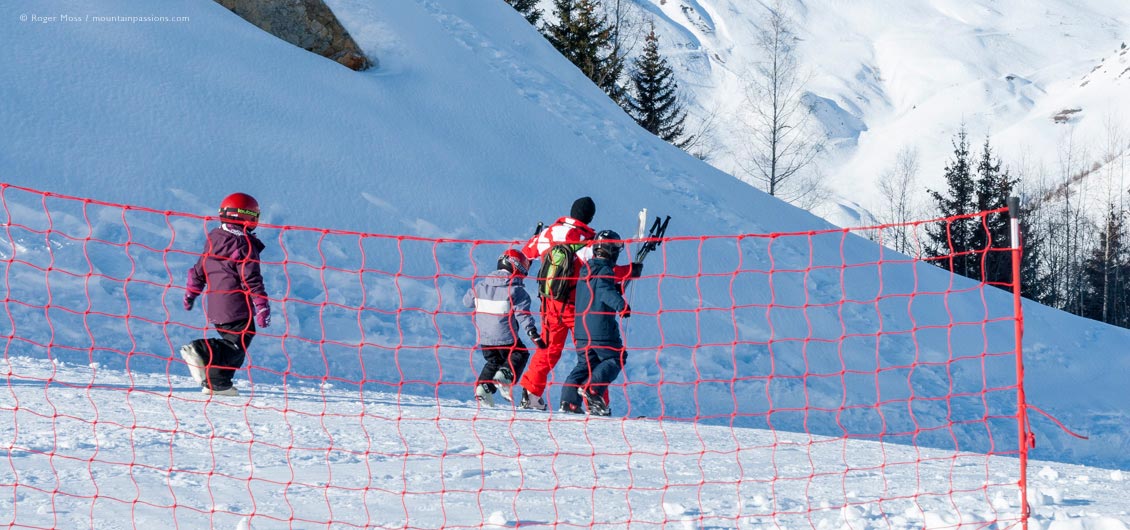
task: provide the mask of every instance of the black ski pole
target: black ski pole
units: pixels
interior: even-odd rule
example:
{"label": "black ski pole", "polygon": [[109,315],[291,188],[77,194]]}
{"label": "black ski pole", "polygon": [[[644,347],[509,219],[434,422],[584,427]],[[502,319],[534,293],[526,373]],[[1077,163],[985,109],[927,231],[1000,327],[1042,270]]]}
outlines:
{"label": "black ski pole", "polygon": [[635,261],[642,263],[643,259],[652,251],[656,250],[665,235],[666,230],[671,217],[669,216],[662,220],[657,216],[648,232],[647,241],[641,247],[637,253]]}

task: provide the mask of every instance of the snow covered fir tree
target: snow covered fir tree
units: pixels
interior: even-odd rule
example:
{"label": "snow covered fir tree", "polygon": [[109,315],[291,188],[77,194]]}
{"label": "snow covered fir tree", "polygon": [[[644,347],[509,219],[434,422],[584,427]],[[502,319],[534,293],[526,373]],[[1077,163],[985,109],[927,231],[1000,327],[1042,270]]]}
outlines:
{"label": "snow covered fir tree", "polygon": [[538,7],[538,0],[506,0],[506,2],[525,17],[530,24],[536,24],[540,21],[542,14],[541,10]]}
{"label": "snow covered fir tree", "polygon": [[930,190],[930,194],[936,205],[938,216],[947,218],[927,228],[931,244],[925,249],[937,265],[957,274],[974,279],[981,279],[981,255],[976,251],[984,249],[983,245],[977,245],[978,233],[983,230],[980,217],[967,217],[978,212],[976,205],[978,201],[976,185],[973,175],[967,133],[963,127],[953,140],[953,157],[945,169],[946,188],[942,191]]}
{"label": "snow covered fir tree", "polygon": [[683,149],[695,139],[685,133],[686,112],[679,100],[678,87],[672,71],[665,58],[660,55],[657,36],[653,27],[646,37],[642,54],[634,60],[634,68],[629,75],[630,88],[623,104],[628,113],[645,129],[659,137]]}
{"label": "snow covered fir tree", "polygon": [[1007,212],[973,216],[977,212],[1005,209],[1007,198],[1012,196],[1016,182],[995,156],[987,138],[973,168],[966,131],[962,127],[953,140],[954,156],[946,168],[947,189],[943,192],[931,190],[938,216],[951,218],[926,228],[932,244],[927,250],[937,265],[970,278],[994,284],[1005,284],[1011,281],[1011,264],[1010,217]]}
{"label": "snow covered fir tree", "polygon": [[548,40],[554,47],[615,101],[620,101],[622,90],[620,83],[624,67],[624,59],[618,46],[618,36],[602,9],[600,0],[553,0],[553,21],[547,21],[542,30]]}

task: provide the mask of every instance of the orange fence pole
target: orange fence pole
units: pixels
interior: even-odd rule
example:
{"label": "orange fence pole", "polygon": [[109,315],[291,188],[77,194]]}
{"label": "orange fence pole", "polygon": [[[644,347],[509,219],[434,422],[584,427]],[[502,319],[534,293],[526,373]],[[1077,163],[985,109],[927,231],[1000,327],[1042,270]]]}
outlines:
{"label": "orange fence pole", "polygon": [[1023,322],[1021,287],[1021,273],[1022,245],[1019,228],[1020,202],[1019,197],[1009,197],[1007,203],[1010,219],[1010,229],[1012,260],[1012,270],[1015,326],[1017,394],[1017,410],[1020,471],[1019,479],[1021,511],[1021,525],[1024,530],[1028,530],[1028,521],[1030,514],[1030,508],[1027,499],[1027,462],[1031,439],[1028,432],[1027,406],[1024,388],[1024,370],[1022,350]]}

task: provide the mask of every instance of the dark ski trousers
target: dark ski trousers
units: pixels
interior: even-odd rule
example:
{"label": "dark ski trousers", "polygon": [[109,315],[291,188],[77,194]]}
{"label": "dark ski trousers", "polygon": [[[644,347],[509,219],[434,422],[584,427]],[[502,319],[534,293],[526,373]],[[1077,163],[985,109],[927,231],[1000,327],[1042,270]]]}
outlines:
{"label": "dark ski trousers", "polygon": [[513,343],[508,345],[486,346],[479,346],[486,361],[479,375],[477,382],[486,384],[490,393],[494,393],[496,389],[493,379],[496,372],[505,366],[512,372],[512,379],[516,382],[525,368],[529,357],[529,352],[524,344],[517,340]]}
{"label": "dark ski trousers", "polygon": [[566,403],[579,407],[583,404],[578,390],[586,386],[594,393],[604,396],[607,401],[608,387],[620,374],[627,357],[627,351],[622,347],[594,346],[584,351],[578,351],[576,364],[566,379],[562,394],[562,404]]}
{"label": "dark ski trousers", "polygon": [[247,348],[250,344],[255,334],[256,330],[253,320],[250,319],[215,325],[220,335],[220,339],[198,339],[193,341],[197,350],[202,353],[207,369],[205,385],[216,391],[227,390],[233,386],[232,381],[235,371],[242,367],[245,361]]}

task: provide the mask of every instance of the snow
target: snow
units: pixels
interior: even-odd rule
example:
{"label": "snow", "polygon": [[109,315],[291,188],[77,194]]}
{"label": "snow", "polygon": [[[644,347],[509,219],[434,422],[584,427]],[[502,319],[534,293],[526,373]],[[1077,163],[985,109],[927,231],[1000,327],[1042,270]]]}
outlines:
{"label": "snow", "polygon": [[[1095,152],[1108,144],[1111,123],[1121,126],[1130,114],[1130,101],[1124,95],[1130,86],[1129,61],[1125,46],[1130,39],[1130,3],[1120,1],[1008,0],[906,1],[785,0],[779,3],[794,20],[800,42],[801,63],[810,76],[808,100],[817,102],[817,117],[832,149],[821,170],[834,196],[819,211],[841,226],[860,226],[852,216],[843,216],[835,204],[855,204],[873,211],[881,206],[875,183],[903,147],[916,147],[921,157],[918,199],[925,199],[925,188],[942,189],[944,163],[952,156],[951,139],[963,123],[977,145],[988,135],[1001,158],[1014,170],[1043,168],[1054,172],[1060,168],[1064,136],[1070,134],[1092,151],[1073,172],[1101,161],[1106,154]],[[675,66],[675,77],[687,96],[692,117],[700,119],[717,111],[712,164],[737,175],[741,123],[724,118],[736,115],[743,103],[742,79],[760,59],[754,38],[763,18],[765,4],[728,0],[634,0],[660,33],[661,50]],[[1052,120],[1063,109],[1084,109],[1069,125]],[[1123,144],[1122,157],[1130,156]]]}
{"label": "snow", "polygon": [[[357,74],[264,34],[211,1],[140,8],[131,0],[8,2],[0,24],[0,179],[5,183],[157,210],[127,210],[4,189],[4,334],[10,336],[0,368],[0,484],[21,483],[0,497],[0,525],[92,527],[91,517],[167,527],[171,504],[175,523],[184,527],[309,526],[332,519],[371,526],[532,525],[558,521],[616,520],[681,526],[951,527],[1017,519],[1016,459],[999,457],[1017,448],[1011,296],[918,264],[832,227],[808,213],[781,203],[641,131],[505,4],[438,0],[328,2],[381,68]],[[597,200],[596,227],[632,233],[638,208],[673,216],[669,241],[648,262],[647,274],[667,274],[636,282],[629,342],[635,350],[614,400],[629,409],[606,421],[477,409],[469,398],[474,331],[457,297],[507,243],[526,237],[538,220],[552,222],[581,194]],[[1037,523],[1111,530],[1126,522],[1120,469],[1130,468],[1127,332],[1026,303],[1025,382],[1029,400],[1092,439],[1076,440],[1034,414],[1036,470],[1048,465],[1060,478],[1030,474]],[[180,310],[182,273],[202,246],[205,224],[177,212],[208,216],[222,196],[236,189],[254,194],[264,207],[265,274],[276,322],[251,348],[250,369],[236,377],[244,398],[209,401],[195,391],[174,349],[202,332],[203,316]],[[190,19],[181,23],[22,23],[18,13],[132,14],[140,10]],[[695,31],[732,39],[754,15],[703,0],[684,3],[697,13]],[[768,374],[771,350],[778,380],[728,386],[735,370]],[[945,55],[965,49],[958,43],[937,53],[949,75],[982,68]],[[772,475],[808,477],[823,465],[839,473],[826,480],[772,481]],[[889,463],[882,473],[844,472],[845,463],[873,466],[875,457]],[[879,137],[844,118],[864,149]],[[926,89],[910,74],[898,84],[907,95]],[[912,496],[920,489],[937,492],[949,480],[954,495]],[[670,1],[660,7],[672,21],[685,14]],[[1013,80],[1015,92],[1035,101],[1035,89]],[[698,422],[627,419],[639,415],[678,420],[709,416]],[[794,384],[787,375],[835,374]],[[854,35],[836,54],[869,41]],[[887,96],[859,108],[891,108]],[[854,116],[846,99],[823,96]],[[777,239],[731,234],[795,233]],[[637,448],[629,459],[606,448]],[[556,378],[569,369],[568,351]]]}
{"label": "snow", "polygon": [[[539,527],[558,521],[580,526],[598,522],[674,528],[741,528],[786,527],[894,529],[1005,526],[1019,520],[1015,459],[779,432],[631,418],[601,419],[477,407],[473,400],[451,400],[404,393],[326,390],[305,382],[287,387],[237,381],[242,397],[211,400],[195,391],[195,382],[180,373],[131,373],[11,356],[0,364],[15,375],[7,378],[0,418],[6,426],[18,421],[19,431],[0,436],[0,484],[20,483],[0,498],[0,524],[32,527],[133,526],[208,528],[361,527]],[[1032,467],[1050,471],[1030,475],[1031,527],[1125,530],[1128,517],[1121,485],[1101,469],[1053,462],[1032,462]]]}

